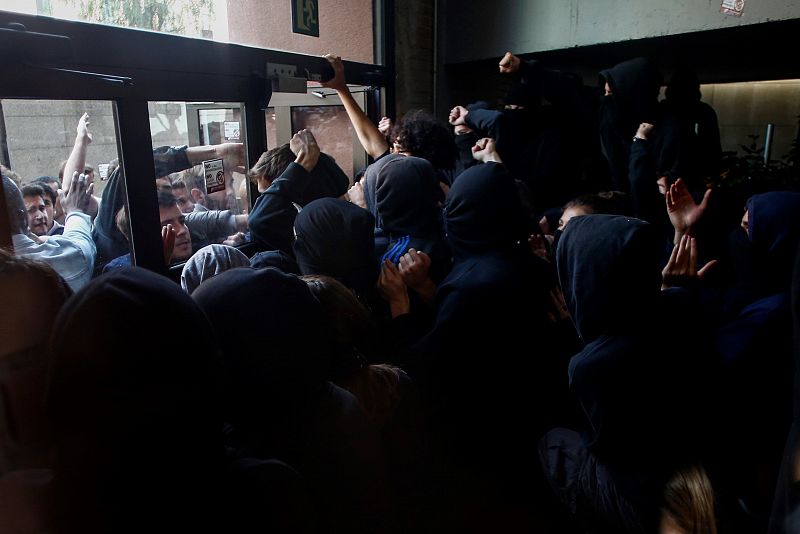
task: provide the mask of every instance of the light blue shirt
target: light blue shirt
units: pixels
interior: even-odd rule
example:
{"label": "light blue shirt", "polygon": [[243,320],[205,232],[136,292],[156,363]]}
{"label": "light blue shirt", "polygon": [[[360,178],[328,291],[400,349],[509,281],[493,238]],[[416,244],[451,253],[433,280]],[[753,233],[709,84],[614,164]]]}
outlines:
{"label": "light blue shirt", "polygon": [[96,251],[96,247],[91,235],[91,217],[82,213],[74,212],[66,216],[63,235],[48,236],[45,242],[40,244],[23,234],[16,234],[12,236],[15,254],[47,263],[64,279],[73,291],[78,291],[90,281],[93,273]]}

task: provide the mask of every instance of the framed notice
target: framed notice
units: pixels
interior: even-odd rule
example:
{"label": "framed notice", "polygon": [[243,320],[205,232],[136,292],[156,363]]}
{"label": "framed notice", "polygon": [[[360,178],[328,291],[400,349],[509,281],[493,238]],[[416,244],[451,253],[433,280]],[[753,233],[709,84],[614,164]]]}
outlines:
{"label": "framed notice", "polygon": [[318,4],[318,0],[290,0],[292,7],[292,31],[295,33],[319,37],[319,27]]}
{"label": "framed notice", "polygon": [[226,140],[240,140],[240,123],[235,121],[224,121],[224,136]]}
{"label": "framed notice", "polygon": [[223,159],[208,160],[202,162],[204,172],[206,188],[206,193],[209,194],[225,190],[225,180],[223,163]]}

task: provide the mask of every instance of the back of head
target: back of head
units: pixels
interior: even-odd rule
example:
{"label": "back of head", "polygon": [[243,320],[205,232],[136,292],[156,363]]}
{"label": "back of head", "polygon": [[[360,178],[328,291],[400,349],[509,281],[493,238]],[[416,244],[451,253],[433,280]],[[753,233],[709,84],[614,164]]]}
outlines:
{"label": "back of head", "polygon": [[[223,361],[227,385],[224,400],[227,420],[231,422],[252,420],[263,423],[263,415],[270,410],[293,410],[292,402],[318,390],[326,379],[329,367],[330,337],[321,307],[304,282],[294,275],[285,274],[273,268],[259,269],[231,269],[203,283],[191,296],[208,317],[223,345]],[[252,322],[259,335],[243,335],[247,325],[242,320]]]}
{"label": "back of head", "polygon": [[22,194],[16,184],[8,176],[2,175],[5,202],[9,213],[9,220],[12,234],[25,234],[28,230],[28,221]]}
{"label": "back of head", "polygon": [[93,280],[63,307],[51,340],[52,360],[46,402],[56,442],[55,485],[59,519],[65,532],[114,532],[140,531],[158,518],[159,524],[173,526],[204,517],[212,491],[213,472],[217,469],[221,444],[215,382],[216,345],[205,316],[184,292],[168,279],[139,268],[125,268]]}
{"label": "back of head", "polygon": [[597,214],[624,215],[627,210],[626,205],[627,201],[626,194],[618,191],[608,191],[605,192],[582,195],[570,201],[564,206],[564,210],[571,208],[580,208],[588,214]]}
{"label": "back of head", "polygon": [[661,523],[661,532],[670,532],[716,534],[716,515],[714,509],[714,494],[711,484],[703,467],[699,465],[695,465],[678,470],[667,483],[664,490]]}
{"label": "back of head", "polygon": [[47,428],[40,395],[44,389],[47,360],[47,342],[58,312],[72,292],[63,279],[46,263],[27,258],[16,257],[4,249],[0,249],[0,293],[3,297],[3,304],[0,308],[0,394],[3,406],[0,418],[0,475],[9,470],[48,465],[49,444],[45,430]]}
{"label": "back of head", "polygon": [[[370,354],[372,337],[375,333],[372,315],[353,293],[343,284],[332,277],[321,275],[306,275],[301,277],[305,281],[314,297],[319,301],[331,324],[336,338],[337,346],[351,348],[357,346],[362,354]],[[334,367],[341,362],[334,361]]]}
{"label": "back of head", "polygon": [[369,212],[342,199],[324,198],[312,202],[302,209],[295,221],[296,240],[293,246],[293,250],[302,274],[322,274],[331,276],[358,292],[371,291],[377,281],[378,267],[374,252],[374,219]]}
{"label": "back of head", "polygon": [[203,247],[189,258],[183,268],[181,276],[181,285],[184,290],[191,295],[201,283],[219,274],[232,268],[250,266],[250,261],[245,254],[234,247],[222,244],[214,244]]}
{"label": "back of head", "polygon": [[409,156],[393,158],[379,168],[375,182],[377,208],[384,231],[398,236],[407,235],[418,237],[441,237],[441,210],[439,204],[444,198],[433,166],[425,159]]}
{"label": "back of head", "polygon": [[560,283],[573,320],[580,336],[587,344],[602,335],[628,333],[641,326],[641,321],[653,320],[652,310],[660,292],[662,246],[658,232],[649,224],[641,220],[611,215],[586,215],[571,219],[559,242],[556,253]]}
{"label": "back of head", "polygon": [[250,260],[250,266],[257,269],[261,269],[269,267],[273,267],[287,274],[291,274],[300,275],[300,271],[295,259],[284,251],[278,250],[260,252],[254,254]]}
{"label": "back of head", "polygon": [[409,110],[394,127],[391,134],[393,141],[398,143],[404,150],[414,156],[428,160],[436,170],[447,170],[455,168],[458,151],[450,128],[443,122],[424,110]]}
{"label": "back of head", "polygon": [[278,178],[295,159],[295,154],[291,151],[288,142],[278,147],[269,150],[263,153],[255,164],[248,173],[249,178],[263,177],[271,182]]}
{"label": "back of head", "polygon": [[458,176],[449,192],[445,207],[445,226],[448,242],[456,258],[477,254],[511,249],[516,241],[521,238],[524,227],[524,219],[520,205],[519,195],[513,179],[504,166],[494,163],[485,163],[471,167]]}

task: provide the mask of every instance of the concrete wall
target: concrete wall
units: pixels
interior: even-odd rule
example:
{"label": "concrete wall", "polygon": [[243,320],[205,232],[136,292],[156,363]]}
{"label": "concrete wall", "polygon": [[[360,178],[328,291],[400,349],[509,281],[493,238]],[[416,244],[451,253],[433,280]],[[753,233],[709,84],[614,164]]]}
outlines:
{"label": "concrete wall", "polygon": [[319,20],[320,36],[316,37],[293,33],[291,4],[289,0],[227,0],[227,15],[229,23],[229,42],[315,55],[330,53],[338,54],[344,59],[373,64],[373,39],[372,0],[351,0],[336,2],[323,0],[319,2]]}
{"label": "concrete wall", "polygon": [[[94,167],[98,178],[97,168],[99,163],[107,163],[118,156],[112,106],[110,102],[94,101],[63,101],[15,100],[3,99],[2,103],[8,141],[8,148],[11,167],[26,182],[43,175],[57,176],[60,163],[67,159],[75,141],[77,123],[82,113],[87,112],[90,117],[90,130],[93,134],[93,141],[89,146],[86,162]],[[104,184],[96,179],[95,194],[99,196]]]}
{"label": "concrete wall", "polygon": [[741,153],[740,144],[750,145],[749,135],[759,135],[757,143],[759,147],[764,143],[767,124],[771,123],[775,125],[771,155],[772,159],[779,159],[787,154],[791,147],[791,143],[798,135],[798,115],[800,115],[800,80],[775,81],[706,85],[702,87],[703,100],[715,108],[718,115],[723,150],[737,151]]}
{"label": "concrete wall", "polygon": [[745,0],[743,16],[735,17],[720,13],[721,0],[498,0],[490,3],[475,0],[440,0],[442,28],[446,35],[441,56],[443,63],[451,63],[498,57],[508,50],[518,53],[528,53],[644,38],[732,27],[800,17],[800,3],[796,0]]}

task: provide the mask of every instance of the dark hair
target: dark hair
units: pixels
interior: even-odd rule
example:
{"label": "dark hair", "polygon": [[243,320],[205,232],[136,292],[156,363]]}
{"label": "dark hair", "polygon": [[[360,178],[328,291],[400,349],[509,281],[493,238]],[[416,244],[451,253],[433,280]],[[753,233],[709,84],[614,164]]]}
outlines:
{"label": "dark hair", "polygon": [[175,188],[176,189],[188,189],[187,185],[183,179],[184,178],[178,178],[174,179],[170,179],[172,189],[174,193]]}
{"label": "dark hair", "polygon": [[50,176],[39,176],[30,183],[35,183],[50,186],[48,185],[53,183],[57,184],[57,188],[61,187],[60,186],[60,182],[57,178]]}
{"label": "dark hair", "polygon": [[19,189],[12,179],[3,174],[2,177],[5,200],[8,209],[12,233],[18,233],[25,234],[28,229],[28,221],[23,198]]}
{"label": "dark hair", "polygon": [[407,112],[393,129],[391,135],[392,140],[396,142],[406,151],[412,155],[428,160],[437,169],[454,169],[458,151],[450,128],[442,121],[423,110],[412,110]]}
{"label": "dark hair", "polygon": [[[21,193],[23,198],[40,196],[44,199],[46,197],[51,198],[46,193],[43,186],[38,184],[30,183],[25,185],[21,189]],[[52,193],[52,190],[49,191]],[[47,189],[49,190],[49,186]]]}
{"label": "dark hair", "polygon": [[248,176],[253,182],[259,177],[263,177],[272,182],[284,172],[291,162],[295,161],[295,155],[291,150],[288,143],[280,146],[263,153],[254,166],[248,172]]}
{"label": "dark hair", "polygon": [[177,199],[173,194],[169,193],[159,190],[157,195],[159,207],[170,207],[177,206]]}
{"label": "dark hair", "polygon": [[[57,198],[56,192],[47,184],[53,183],[57,183],[60,188],[60,185],[57,179],[52,177],[46,176],[41,176],[32,181],[29,185],[34,185],[32,184],[40,185],[44,191],[44,192],[49,198],[52,204],[55,205]],[[22,195],[25,196],[24,190]]]}
{"label": "dark hair", "polygon": [[610,191],[598,193],[582,195],[570,201],[564,206],[564,210],[571,208],[582,208],[590,214],[624,215],[626,211],[625,206],[627,199],[625,194],[617,191]]}

